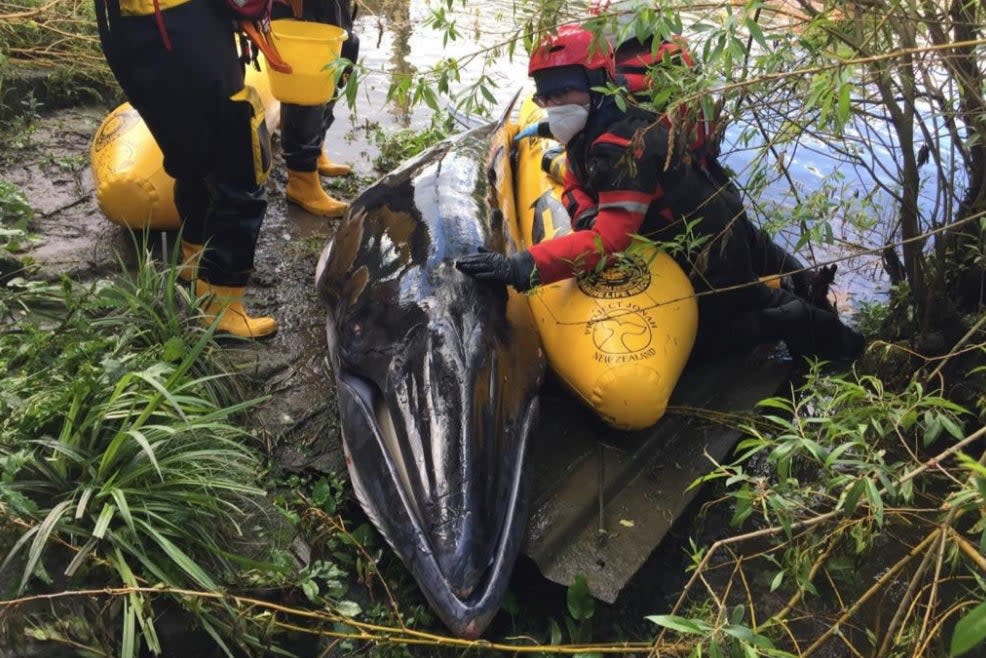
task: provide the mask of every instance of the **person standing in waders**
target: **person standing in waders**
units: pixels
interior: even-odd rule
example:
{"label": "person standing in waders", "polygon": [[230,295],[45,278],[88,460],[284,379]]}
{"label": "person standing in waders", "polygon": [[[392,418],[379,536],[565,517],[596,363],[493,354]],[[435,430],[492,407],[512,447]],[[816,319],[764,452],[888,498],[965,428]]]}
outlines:
{"label": "person standing in waders", "polygon": [[[326,133],[334,121],[335,98],[324,105],[310,106],[281,103],[281,142],[288,173],[285,195],[287,199],[313,214],[330,218],[340,217],[349,208],[348,203],[335,199],[324,191],[319,176],[344,176],[350,174],[351,166],[332,161],[322,148]],[[341,57],[352,63],[356,62],[359,51],[359,39],[352,31],[354,10],[349,0],[300,0],[300,15],[294,14],[294,8],[280,2],[274,3],[273,19],[294,18],[337,26],[346,30],[348,37],[342,44]],[[341,78],[342,83],[348,78],[348,71],[344,71]]]}
{"label": "person standing in waders", "polygon": [[[174,199],[181,221],[182,278],[193,282],[206,322],[217,322],[219,331],[251,339],[274,335],[278,324],[272,317],[250,317],[243,305],[244,293],[253,269],[256,244],[267,206],[264,184],[270,168],[270,145],[262,104],[256,90],[244,86],[244,70],[233,36],[238,20],[243,18],[236,7],[221,0],[95,0],[102,49],[113,73],[131,103],[141,116],[164,155],[164,170],[174,178]],[[269,14],[269,8],[249,1],[243,9],[253,15]]]}

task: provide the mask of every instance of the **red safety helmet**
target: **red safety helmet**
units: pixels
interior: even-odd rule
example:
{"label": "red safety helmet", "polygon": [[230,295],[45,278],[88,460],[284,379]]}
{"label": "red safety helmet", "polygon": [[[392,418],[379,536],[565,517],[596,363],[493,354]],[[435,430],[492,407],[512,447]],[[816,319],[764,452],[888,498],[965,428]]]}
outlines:
{"label": "red safety helmet", "polygon": [[564,25],[555,32],[545,36],[533,52],[529,64],[528,73],[531,77],[537,72],[547,69],[570,66],[580,66],[590,71],[603,69],[610,77],[614,73],[612,48],[605,38],[599,37],[591,31],[583,27],[574,25]]}

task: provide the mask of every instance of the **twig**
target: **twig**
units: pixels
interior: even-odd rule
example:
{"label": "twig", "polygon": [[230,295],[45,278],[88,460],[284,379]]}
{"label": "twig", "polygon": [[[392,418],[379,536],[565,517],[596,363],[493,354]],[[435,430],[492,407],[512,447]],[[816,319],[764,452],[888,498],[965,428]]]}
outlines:
{"label": "twig", "polygon": [[83,196],[63,205],[49,211],[41,214],[41,218],[48,218],[70,208],[74,207],[89,200],[91,198],[91,194],[87,194]]}
{"label": "twig", "polygon": [[935,570],[931,585],[931,589],[927,603],[925,607],[925,613],[922,621],[921,630],[918,637],[924,637],[927,631],[931,615],[936,605],[944,558],[946,543],[947,531],[950,526],[942,526],[943,531],[939,543],[935,563]]}
{"label": "twig", "polygon": [[941,531],[936,531],[931,533],[908,553],[908,554],[889,569],[851,606],[821,635],[814,642],[803,654],[800,658],[807,658],[820,648],[823,644],[837,632],[840,626],[846,622],[871,598],[879,591],[905,566],[917,555],[926,549],[932,540],[939,535]]}
{"label": "twig", "polygon": [[974,604],[976,601],[969,600],[958,602],[946,610],[930,630],[930,634],[924,638],[922,642],[916,646],[913,655],[914,658],[921,658],[928,655],[926,651],[927,646],[932,640],[938,636],[949,617],[960,612],[963,608]]}
{"label": "twig", "polygon": [[[906,611],[910,604],[921,580],[934,554],[932,551],[928,551],[915,571],[911,578],[907,588],[898,605],[885,633],[879,650],[875,655],[882,656],[887,655],[888,646],[906,615]],[[944,538],[944,534],[939,527],[937,531],[940,543]]]}
{"label": "twig", "polygon": [[945,459],[979,438],[986,435],[986,426],[983,426],[969,436],[925,462],[920,466],[900,477],[897,482],[898,486],[915,477],[929,468],[936,467]]}
{"label": "twig", "polygon": [[0,612],[31,602],[83,597],[88,598],[127,596],[133,594],[159,594],[233,603],[243,606],[250,606],[291,616],[332,623],[343,621],[348,625],[356,628],[358,632],[340,632],[292,624],[275,620],[273,624],[285,629],[332,638],[383,642],[396,644],[456,647],[469,650],[498,651],[516,653],[543,653],[548,647],[552,653],[572,654],[585,653],[630,654],[642,652],[650,647],[649,642],[626,642],[609,644],[529,646],[456,638],[402,628],[397,628],[365,623],[331,612],[294,608],[259,599],[226,593],[163,587],[124,587],[114,588],[75,590],[33,595],[7,600],[0,600]]}
{"label": "twig", "polygon": [[949,526],[947,529],[951,537],[956,543],[961,551],[971,560],[975,563],[980,570],[986,575],[986,558],[979,552],[978,548],[973,545],[964,537],[955,530],[954,527]]}
{"label": "twig", "polygon": [[342,521],[330,516],[316,506],[302,492],[296,491],[296,495],[309,507],[308,512],[318,517],[332,528],[345,535],[368,564],[372,564],[386,595],[391,609],[402,629],[406,629],[401,615],[399,606],[396,599],[379,570],[375,561],[364,547],[346,528]]}
{"label": "twig", "polygon": [[939,372],[941,371],[952,356],[967,342],[984,326],[986,326],[986,315],[985,313],[951,349],[949,354],[944,358],[940,362],[932,372],[928,375],[927,380],[934,379]]}
{"label": "twig", "polygon": [[[808,582],[812,582],[820,569],[824,566],[825,562],[832,553],[842,533],[834,532],[827,536],[828,540],[828,545],[815,560],[810,570],[807,578]],[[773,618],[779,620],[783,620],[793,609],[801,599],[804,593],[804,588],[798,588],[796,592],[791,596],[785,606]]]}

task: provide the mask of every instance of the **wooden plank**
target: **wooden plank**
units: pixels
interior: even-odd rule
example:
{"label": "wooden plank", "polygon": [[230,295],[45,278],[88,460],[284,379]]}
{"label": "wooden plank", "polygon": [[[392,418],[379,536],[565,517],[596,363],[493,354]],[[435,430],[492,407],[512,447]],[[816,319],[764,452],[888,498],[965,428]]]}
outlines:
{"label": "wooden plank", "polygon": [[[542,423],[534,450],[534,496],[524,552],[535,561],[546,578],[568,586],[580,572],[585,575],[592,595],[612,603],[698,492],[685,490],[693,481],[713,468],[709,458],[719,461],[727,455],[740,436],[736,430],[671,414],[649,429],[624,433],[606,427],[572,397],[560,393],[543,395]],[[686,369],[671,404],[721,411],[744,411],[771,394],[790,376],[790,362],[774,359],[753,362],[753,357],[742,356]]]}

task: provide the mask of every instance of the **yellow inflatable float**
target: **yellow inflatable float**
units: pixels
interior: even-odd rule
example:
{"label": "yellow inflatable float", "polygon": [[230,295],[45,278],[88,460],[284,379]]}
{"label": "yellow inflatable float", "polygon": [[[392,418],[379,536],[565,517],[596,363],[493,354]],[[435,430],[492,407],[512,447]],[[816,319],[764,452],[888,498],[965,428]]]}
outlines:
{"label": "yellow inflatable float", "polygon": [[[162,154],[146,125],[137,112],[129,103],[124,103],[112,111],[104,120],[96,133],[91,146],[91,164],[98,205],[107,218],[118,224],[136,229],[176,230],[180,223],[173,199],[173,179],[164,171]],[[268,128],[273,129],[279,121],[279,104],[272,95],[267,74],[250,66],[246,70],[245,83],[257,90],[263,102]]]}
{"label": "yellow inflatable float", "polygon": [[[622,429],[639,429],[653,424],[664,415],[672,392],[689,357],[697,329],[698,311],[693,289],[682,269],[663,251],[650,244],[634,244],[619,263],[602,270],[537,288],[529,298],[549,364],[565,383],[609,424]],[[570,219],[561,201],[561,185],[541,168],[545,151],[559,144],[546,138],[526,138],[517,142],[517,180],[515,189],[520,240],[527,246],[571,232]],[[519,125],[524,126],[544,120],[544,112],[528,99],[520,110]]]}

